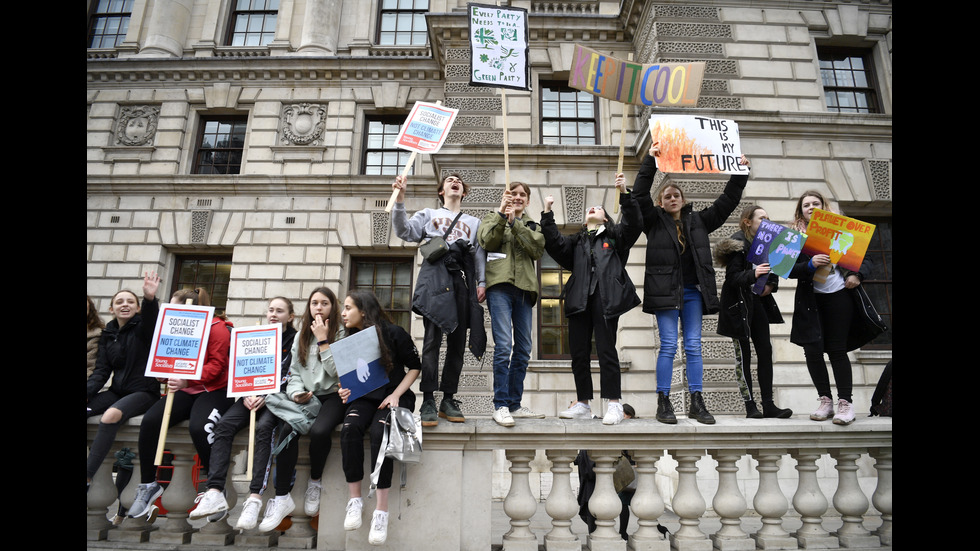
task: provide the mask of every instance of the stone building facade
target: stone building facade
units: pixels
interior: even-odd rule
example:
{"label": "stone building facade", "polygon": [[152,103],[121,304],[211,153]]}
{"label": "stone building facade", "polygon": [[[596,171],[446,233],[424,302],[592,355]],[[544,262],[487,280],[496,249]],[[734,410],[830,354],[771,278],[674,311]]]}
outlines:
{"label": "stone building facade", "polygon": [[[293,299],[299,317],[312,288],[326,283],[342,297],[352,286],[373,285],[403,302],[418,271],[417,245],[394,237],[386,208],[393,177],[407,156],[378,146],[417,101],[439,102],[461,110],[445,146],[436,154],[415,157],[406,202],[408,212],[435,205],[437,176],[458,172],[472,186],[463,209],[479,217],[497,207],[504,182],[506,148],[511,179],[532,184],[530,211],[537,220],[545,195],[555,195],[556,220],[569,232],[582,222],[585,205],[613,204],[612,181],[617,165],[622,125],[626,124],[624,171],[631,180],[650,144],[646,121],[655,109],[674,114],[694,113],[738,121],[742,148],[754,167],[741,203],[763,204],[773,221],[787,224],[802,190],[821,189],[840,213],[877,222],[881,239],[874,297],[891,322],[890,227],[892,197],[891,0],[743,0],[671,2],[644,0],[504,1],[528,11],[531,92],[469,86],[469,30],[463,0],[415,1],[416,12],[383,0],[282,0],[248,8],[233,0],[133,0],[113,3],[89,0],[90,35],[87,68],[87,277],[89,294],[106,317],[110,296],[121,288],[139,289],[143,271],[158,270],[168,291],[185,282],[210,285],[235,325],[262,323],[267,298],[280,295]],[[561,92],[576,44],[642,62],[705,61],[706,76],[696,108],[642,108],[579,95],[572,102],[594,108],[592,120],[576,130],[577,142],[549,143],[545,91]],[[644,417],[655,412],[656,329],[653,317],[636,308],[620,319],[618,345],[623,364],[624,398]],[[536,308],[535,347],[526,383],[525,405],[553,417],[575,397],[569,365],[540,307]],[[789,279],[775,296],[788,323],[773,327],[777,403],[805,415],[817,403],[800,348],[788,342],[795,282]],[[704,320],[705,393],[709,411],[744,415],[734,378],[731,340],[717,336],[715,315]],[[461,397],[467,415],[491,414],[491,352],[482,361],[467,356]],[[865,412],[877,377],[892,351],[888,338],[854,354],[856,411]],[[864,84],[830,82],[820,59],[863,60]],[[717,196],[725,180],[674,175],[697,208]],[[422,319],[402,310],[399,317],[421,344]],[[627,270],[642,290],[643,254],[632,254]],[[685,388],[681,356],[674,372],[674,391]],[[711,238],[726,238],[738,228],[734,217]],[[844,97],[870,97],[871,105],[848,108]],[[675,392],[678,411],[686,411],[685,392]],[[582,128],[594,128],[590,141],[582,138]],[[543,280],[556,274],[542,269]]]}

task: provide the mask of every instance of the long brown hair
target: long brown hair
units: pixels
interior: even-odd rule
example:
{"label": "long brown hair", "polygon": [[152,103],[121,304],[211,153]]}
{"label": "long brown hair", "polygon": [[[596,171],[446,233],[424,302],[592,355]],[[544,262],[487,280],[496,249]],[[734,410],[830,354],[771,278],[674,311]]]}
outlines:
{"label": "long brown hair", "polygon": [[821,210],[829,210],[828,202],[820,192],[815,190],[807,190],[802,193],[797,202],[794,213],[794,228],[798,231],[805,231],[807,227],[808,223],[804,218],[802,210],[802,206],[803,200],[807,197],[817,197],[821,202]]}
{"label": "long brown hair", "polygon": [[[674,188],[678,190],[682,199],[686,203],[686,198],[683,190],[679,185],[674,182],[667,180],[658,188],[655,203],[663,209],[663,203],[662,198],[665,191],[670,188]],[[681,253],[683,254],[686,249],[686,241],[680,221],[680,218],[675,221],[675,229],[678,241],[681,246]]]}
{"label": "long brown hair", "polygon": [[331,343],[335,341],[337,332],[340,324],[340,307],[337,300],[336,294],[330,289],[326,287],[318,287],[311,292],[306,303],[306,309],[303,315],[300,328],[298,350],[300,364],[306,366],[308,352],[315,338],[311,328],[313,317],[310,307],[310,302],[314,294],[320,293],[326,296],[330,302],[331,308],[327,322],[327,340]]}
{"label": "long brown hair", "polygon": [[750,236],[749,233],[752,221],[755,211],[760,210],[765,210],[761,206],[753,204],[745,207],[741,213],[739,221],[739,227],[747,239],[751,242],[754,236]]}
{"label": "long brown hair", "polygon": [[378,334],[379,347],[381,352],[381,361],[385,368],[386,373],[390,373],[393,366],[391,361],[390,352],[385,342],[383,330],[385,325],[391,323],[390,317],[381,305],[373,291],[361,289],[352,289],[347,295],[361,312],[364,317],[363,324],[365,330],[373,326]]}
{"label": "long brown hair", "polygon": [[93,301],[90,296],[87,296],[87,330],[90,331],[97,328],[104,329],[105,324],[99,314]]}

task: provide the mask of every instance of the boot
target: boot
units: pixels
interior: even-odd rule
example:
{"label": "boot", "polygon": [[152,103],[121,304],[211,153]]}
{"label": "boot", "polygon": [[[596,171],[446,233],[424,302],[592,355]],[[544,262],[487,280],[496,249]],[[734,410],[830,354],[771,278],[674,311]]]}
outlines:
{"label": "boot", "polygon": [[691,402],[689,410],[689,417],[703,424],[714,424],[716,419],[708,412],[704,403],[701,391],[691,392]]}
{"label": "boot", "polygon": [[773,400],[765,400],[763,403],[763,412],[762,416],[766,418],[776,418],[785,419],[790,417],[793,413],[791,409],[784,409],[780,408],[774,404]]}
{"label": "boot", "polygon": [[658,391],[658,406],[656,415],[656,419],[662,423],[671,424],[676,424],[677,420],[671,403],[670,402],[667,394]]}
{"label": "boot", "polygon": [[747,414],[746,413],[746,418],[750,418],[754,419],[763,418],[763,413],[758,410],[756,403],[752,400],[744,401]]}

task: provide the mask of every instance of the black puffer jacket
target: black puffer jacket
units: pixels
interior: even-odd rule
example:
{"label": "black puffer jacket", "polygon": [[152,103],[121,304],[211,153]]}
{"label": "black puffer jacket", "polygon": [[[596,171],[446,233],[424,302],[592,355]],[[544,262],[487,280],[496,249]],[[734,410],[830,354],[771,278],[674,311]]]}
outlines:
{"label": "black puffer jacket", "polygon": [[640,304],[640,300],[635,288],[625,269],[629,250],[639,237],[641,230],[641,220],[638,206],[631,193],[622,193],[620,199],[624,220],[618,224],[607,224],[592,240],[584,230],[570,236],[564,236],[558,231],[554,218],[554,212],[542,212],[541,225],[545,238],[545,247],[550,256],[563,267],[572,273],[563,290],[566,317],[585,311],[589,295],[590,272],[594,257],[595,271],[599,275],[597,283],[601,299],[604,318],[613,318],[621,315]]}
{"label": "black puffer jacket", "polygon": [[[647,235],[643,304],[643,311],[651,314],[661,310],[680,309],[683,303],[683,275],[681,271],[681,250],[673,218],[662,208],[656,205],[651,194],[651,187],[657,170],[654,158],[648,154],[643,161],[635,182],[633,193],[643,215],[643,230]],[[709,234],[725,223],[738,204],[749,175],[737,174],[731,176],[722,194],[708,207],[695,213],[690,203],[681,209],[681,221],[693,252],[697,274],[698,286],[703,298],[703,314],[717,313],[720,306],[718,299],[709,238]]]}
{"label": "black puffer jacket", "polygon": [[[815,271],[809,267],[811,256],[801,253],[790,274],[790,278],[798,280],[794,301],[790,341],[800,346],[816,343],[823,345],[823,334],[821,320],[816,301],[813,279]],[[847,351],[853,350],[862,346],[875,337],[864,332],[861,312],[855,308],[852,318],[848,320],[839,320],[835,323],[849,323],[851,329],[848,336]],[[863,283],[866,274],[872,271],[872,261],[866,256],[860,270],[856,272],[835,267],[844,279],[854,274]],[[858,291],[845,288],[852,298]]]}
{"label": "black puffer jacket", "polygon": [[752,264],[747,262],[746,254],[751,244],[742,231],[738,231],[729,238],[721,241],[714,248],[714,261],[726,269],[726,275],[721,292],[717,334],[737,339],[750,339],[749,321],[762,309],[770,323],[785,323],[772,294],[777,291],[779,278],[776,274],[770,273],[766,283],[773,286],[772,292],[762,298],[751,291],[756,282],[755,270]]}
{"label": "black puffer jacket", "polygon": [[158,299],[149,300],[143,299],[141,311],[121,328],[115,319],[108,322],[101,336],[95,369],[92,375],[87,381],[87,400],[99,392],[111,374],[112,380],[109,390],[120,396],[124,396],[137,392],[160,393],[160,383],[154,378],[144,376],[159,308]]}

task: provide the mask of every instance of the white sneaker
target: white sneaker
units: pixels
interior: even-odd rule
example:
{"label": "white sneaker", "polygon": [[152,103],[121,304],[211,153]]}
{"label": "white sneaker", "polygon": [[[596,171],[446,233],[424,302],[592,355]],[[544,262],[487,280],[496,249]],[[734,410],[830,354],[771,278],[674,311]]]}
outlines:
{"label": "white sneaker", "polygon": [[255,528],[258,522],[258,517],[262,504],[262,500],[254,497],[250,497],[243,503],[242,511],[239,517],[236,525],[236,529],[243,530],[250,530]]}
{"label": "white sneaker", "polygon": [[810,420],[824,421],[830,418],[833,413],[833,403],[831,398],[827,396],[820,396],[819,399],[820,405],[817,410],[810,414]]}
{"label": "white sneaker", "polygon": [[296,508],[290,493],[283,496],[277,496],[269,500],[266,505],[265,517],[258,527],[261,532],[268,532],[273,530]]}
{"label": "white sneaker", "polygon": [[197,505],[189,514],[189,518],[194,520],[202,518],[224,511],[228,511],[228,504],[223,491],[215,489],[209,489],[202,494],[199,494],[195,500]]}
{"label": "white sneaker", "polygon": [[838,413],[833,418],[833,423],[839,425],[847,425],[855,420],[855,414],[851,403],[844,399],[838,399]]}
{"label": "white sneaker", "polygon": [[515,422],[507,406],[502,406],[497,408],[492,415],[493,420],[499,425],[506,427],[511,427],[515,425]]}
{"label": "white sneaker", "polygon": [[304,510],[307,516],[316,516],[318,513],[322,486],[320,481],[310,480],[308,486],[305,496],[304,506]]}
{"label": "white sneaker", "polygon": [[344,524],[344,529],[349,531],[352,530],[356,530],[362,526],[362,514],[363,502],[362,498],[351,498],[346,507],[346,514]]}
{"label": "white sneaker", "polygon": [[388,513],[387,511],[380,511],[376,510],[373,515],[371,529],[369,533],[368,542],[373,545],[380,545],[385,543],[387,535]]}
{"label": "white sneaker", "polygon": [[569,408],[559,413],[558,417],[564,419],[591,419],[592,415],[590,406],[581,402],[577,402]]}
{"label": "white sneaker", "polygon": [[612,425],[619,424],[624,418],[624,412],[620,402],[609,402],[608,404],[607,411],[601,422],[605,425]]}
{"label": "white sneaker", "polygon": [[514,419],[521,418],[526,418],[541,419],[545,418],[545,415],[540,413],[535,412],[524,406],[523,406],[516,410],[510,412]]}

